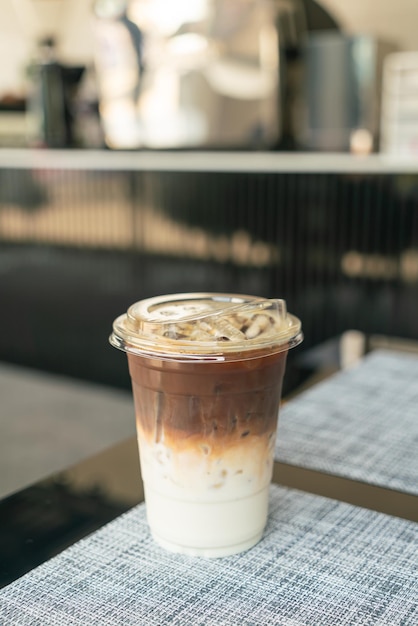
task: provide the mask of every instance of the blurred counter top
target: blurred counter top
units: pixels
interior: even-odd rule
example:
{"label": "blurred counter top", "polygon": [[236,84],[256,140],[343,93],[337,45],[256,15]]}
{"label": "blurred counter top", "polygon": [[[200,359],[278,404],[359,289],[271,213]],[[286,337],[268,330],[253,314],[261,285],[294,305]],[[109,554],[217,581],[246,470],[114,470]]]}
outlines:
{"label": "blurred counter top", "polygon": [[346,153],[290,152],[178,151],[119,151],[97,150],[66,150],[3,148],[0,152],[0,168],[43,169],[122,170],[236,172],[287,173],[407,174],[418,174],[418,159],[393,157],[380,154],[361,156]]}

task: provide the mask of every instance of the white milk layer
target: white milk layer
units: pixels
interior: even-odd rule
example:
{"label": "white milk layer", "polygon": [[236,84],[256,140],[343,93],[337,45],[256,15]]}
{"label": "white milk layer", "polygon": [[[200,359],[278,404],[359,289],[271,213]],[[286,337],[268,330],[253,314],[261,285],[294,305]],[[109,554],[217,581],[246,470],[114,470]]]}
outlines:
{"label": "white milk layer", "polygon": [[272,476],[274,433],[269,436],[256,436],[242,442],[232,443],[230,447],[214,451],[208,443],[192,445],[178,449],[173,449],[162,443],[155,443],[139,436],[140,457],[149,525],[156,540],[168,549],[189,554],[208,556],[223,556],[247,549],[260,540],[267,518],[268,500],[268,489]]}
{"label": "white milk layer", "polygon": [[249,549],[260,540],[267,520],[268,506],[268,486],[259,492],[248,497],[229,501],[209,502],[196,502],[173,499],[160,494],[145,484],[145,497],[148,522],[154,539],[163,547],[172,551],[194,556],[215,557],[227,556]]}

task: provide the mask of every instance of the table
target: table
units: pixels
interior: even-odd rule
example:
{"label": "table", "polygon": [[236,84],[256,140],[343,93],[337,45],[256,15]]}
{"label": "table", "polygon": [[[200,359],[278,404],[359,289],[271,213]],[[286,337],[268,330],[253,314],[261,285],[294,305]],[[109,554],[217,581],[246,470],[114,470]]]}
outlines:
{"label": "table", "polygon": [[62,376],[34,370],[30,368],[0,362],[0,442],[7,442],[7,446],[0,444],[0,499],[8,495],[70,466],[126,438],[135,434],[134,412],[132,394],[128,391],[108,388],[102,385],[88,383]]}
{"label": "table", "polygon": [[136,625],[155,626],[165,624],[204,626],[213,625],[233,626],[322,624],[343,626],[350,624],[387,624],[391,626],[413,626],[417,623],[418,611],[417,567],[418,533],[416,524],[328,499],[273,485],[271,492],[269,520],[262,543],[241,555],[212,560],[198,559],[169,553],[158,547],[151,538],[145,521],[145,506],[141,504],[0,592],[0,612],[3,626],[43,624],[41,626]]}
{"label": "table", "polygon": [[[280,419],[277,460],[271,494],[269,522],[262,543],[245,554],[214,561],[198,561],[164,552],[153,543],[148,532],[140,484],[131,478],[139,472],[135,436],[0,501],[0,582],[8,584],[0,593],[1,624],[113,624],[301,624],[366,624],[415,625],[418,620],[418,498],[413,488],[401,489],[382,480],[366,483],[367,475],[353,476],[340,470],[335,475],[328,459],[322,467],[313,461],[316,444],[305,449],[304,461],[289,452],[296,439],[291,427],[306,399],[317,401],[325,386],[343,385],[361,372],[360,367],[340,374],[308,390],[283,406]],[[287,456],[280,458],[280,436],[288,441]],[[371,355],[360,366],[368,368],[379,355]]]}
{"label": "table", "polygon": [[340,372],[303,393],[281,408],[276,449],[276,458],[293,465],[312,469],[382,487],[418,495],[418,357],[414,354],[385,350],[376,350],[365,356],[356,366]]}

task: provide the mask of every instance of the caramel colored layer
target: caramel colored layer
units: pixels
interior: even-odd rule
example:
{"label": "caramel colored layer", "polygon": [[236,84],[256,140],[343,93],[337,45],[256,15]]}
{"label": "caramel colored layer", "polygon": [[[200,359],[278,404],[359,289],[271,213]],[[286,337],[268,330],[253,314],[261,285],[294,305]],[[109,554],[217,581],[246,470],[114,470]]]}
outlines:
{"label": "caramel colored layer", "polygon": [[275,434],[256,436],[249,436],[243,440],[224,439],[213,443],[196,435],[186,439],[180,437],[175,440],[160,442],[153,442],[139,429],[138,436],[142,476],[146,485],[150,486],[161,494],[165,494],[173,498],[191,498],[197,501],[213,501],[242,498],[258,492],[270,483],[272,471]]}

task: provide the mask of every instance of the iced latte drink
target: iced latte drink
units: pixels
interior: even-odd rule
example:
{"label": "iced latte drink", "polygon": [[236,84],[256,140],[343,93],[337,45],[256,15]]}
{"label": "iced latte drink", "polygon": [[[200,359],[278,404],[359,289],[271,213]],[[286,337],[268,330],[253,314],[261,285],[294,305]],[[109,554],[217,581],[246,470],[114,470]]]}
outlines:
{"label": "iced latte drink", "polygon": [[288,350],[302,341],[300,320],[287,313],[284,301],[242,295],[192,293],[157,297],[138,302],[115,321],[110,341],[114,346],[127,352],[134,397],[141,468],[143,478],[148,521],[154,540],[167,549],[188,554],[212,557],[224,556],[248,549],[260,540],[267,520],[269,486],[272,474],[274,446],[282,384]]}

